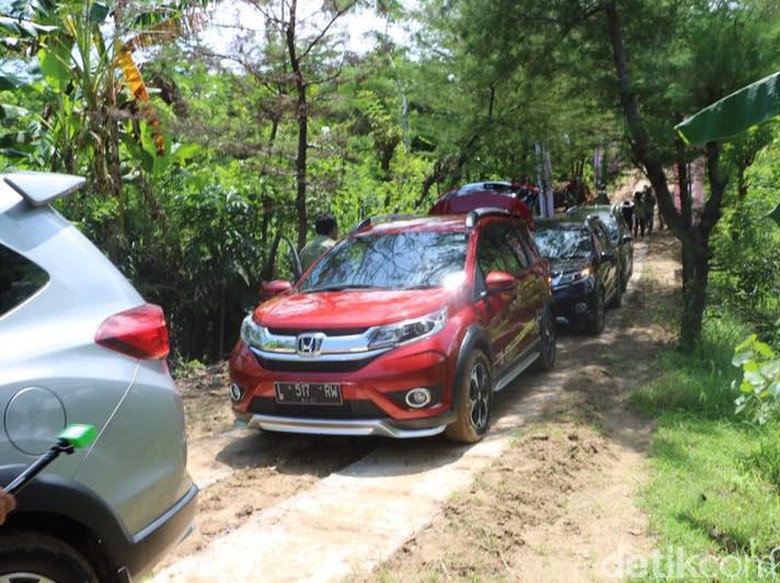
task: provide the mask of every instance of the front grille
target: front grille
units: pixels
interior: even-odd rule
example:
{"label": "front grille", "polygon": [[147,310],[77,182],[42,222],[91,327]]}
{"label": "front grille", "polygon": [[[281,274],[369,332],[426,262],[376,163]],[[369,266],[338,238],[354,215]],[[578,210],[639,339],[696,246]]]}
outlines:
{"label": "front grille", "polygon": [[364,333],[368,328],[359,328],[327,329],[304,329],[272,328],[268,328],[269,333],[274,335],[295,337],[303,333],[313,333],[311,332],[323,333],[328,336],[335,337],[343,336],[360,335]]}
{"label": "front grille", "polygon": [[346,401],[341,406],[329,405],[278,405],[273,398],[256,397],[250,402],[249,411],[256,414],[275,415],[289,417],[300,417],[330,419],[371,419],[384,418],[389,415],[369,400],[358,400]]}
{"label": "front grille", "polygon": [[261,357],[253,352],[258,364],[264,369],[269,371],[286,372],[314,372],[337,373],[353,372],[359,370],[374,360],[376,355],[359,360],[349,361],[341,361],[309,360],[300,359],[292,361],[273,360]]}

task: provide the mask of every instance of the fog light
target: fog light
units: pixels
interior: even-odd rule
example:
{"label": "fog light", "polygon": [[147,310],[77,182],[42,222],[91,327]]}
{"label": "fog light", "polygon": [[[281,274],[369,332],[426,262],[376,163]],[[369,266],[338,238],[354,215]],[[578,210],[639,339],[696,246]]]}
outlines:
{"label": "fog light", "polygon": [[575,305],[575,312],[578,314],[582,314],[586,312],[587,310],[587,304],[583,302],[580,302]]}
{"label": "fog light", "polygon": [[230,398],[234,401],[240,401],[244,394],[244,389],[236,384],[232,384],[229,389],[230,393]]}
{"label": "fog light", "polygon": [[410,408],[418,409],[425,407],[431,403],[432,398],[431,391],[426,388],[417,388],[409,390],[406,394],[405,401]]}

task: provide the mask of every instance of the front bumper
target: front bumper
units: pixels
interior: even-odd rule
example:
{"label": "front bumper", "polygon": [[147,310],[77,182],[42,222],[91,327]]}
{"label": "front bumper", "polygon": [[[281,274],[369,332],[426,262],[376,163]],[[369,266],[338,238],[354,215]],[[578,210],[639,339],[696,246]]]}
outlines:
{"label": "front bumper", "polygon": [[594,296],[593,292],[595,287],[595,281],[590,279],[584,281],[553,288],[554,303],[553,308],[553,312],[556,318],[571,323],[585,317],[591,313],[595,307]]}
{"label": "front bumper", "polygon": [[[284,370],[272,370],[242,342],[231,359],[231,376],[235,386],[230,395],[237,426],[280,432],[351,436],[382,436],[394,438],[414,438],[438,435],[457,418],[452,406],[453,359],[439,350],[410,346],[384,355],[355,370],[339,370],[340,363],[336,361],[307,362],[284,364]],[[320,405],[276,401],[275,383],[338,384],[342,403]],[[431,394],[430,402],[418,408],[409,406],[406,400],[408,393],[422,388]]]}
{"label": "front bumper", "polygon": [[451,413],[438,417],[411,421],[401,422],[388,419],[369,419],[347,420],[287,417],[255,414],[244,415],[237,413],[236,426],[245,428],[279,432],[344,436],[378,436],[402,439],[428,437],[437,435],[443,432],[448,425],[456,420],[455,414]]}

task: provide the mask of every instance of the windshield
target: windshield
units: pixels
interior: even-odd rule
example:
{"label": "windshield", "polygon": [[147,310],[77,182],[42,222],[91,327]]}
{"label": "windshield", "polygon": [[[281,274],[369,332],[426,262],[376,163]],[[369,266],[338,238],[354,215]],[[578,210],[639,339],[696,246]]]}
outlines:
{"label": "windshield", "polygon": [[419,232],[360,236],[343,240],[327,253],[315,267],[307,278],[300,283],[299,289],[303,292],[363,288],[372,288],[396,290],[418,288],[443,287],[462,281],[465,267],[467,235],[463,233]]}
{"label": "windshield", "polygon": [[536,229],[536,242],[541,254],[550,259],[590,258],[593,252],[592,242],[587,229],[580,228],[574,229],[552,228]]}

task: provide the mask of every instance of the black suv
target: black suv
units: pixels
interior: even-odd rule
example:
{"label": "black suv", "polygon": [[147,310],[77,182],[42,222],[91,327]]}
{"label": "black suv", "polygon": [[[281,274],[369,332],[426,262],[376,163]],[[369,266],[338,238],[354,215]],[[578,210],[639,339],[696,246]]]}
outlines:
{"label": "black suv", "polygon": [[627,288],[627,284],[633,272],[633,265],[634,245],[630,227],[627,223],[618,205],[601,204],[569,208],[566,215],[583,219],[590,215],[594,215],[602,220],[607,230],[612,245],[618,253],[621,266],[621,287],[624,292]]}
{"label": "black suv", "polygon": [[557,219],[540,219],[536,221],[535,237],[540,253],[552,262],[552,289],[555,301],[554,310],[556,317],[594,334],[598,334],[603,330],[605,321],[605,306],[618,307],[622,304],[621,274],[620,261],[609,239],[606,227],[598,217],[590,216],[582,219],[574,215]]}

